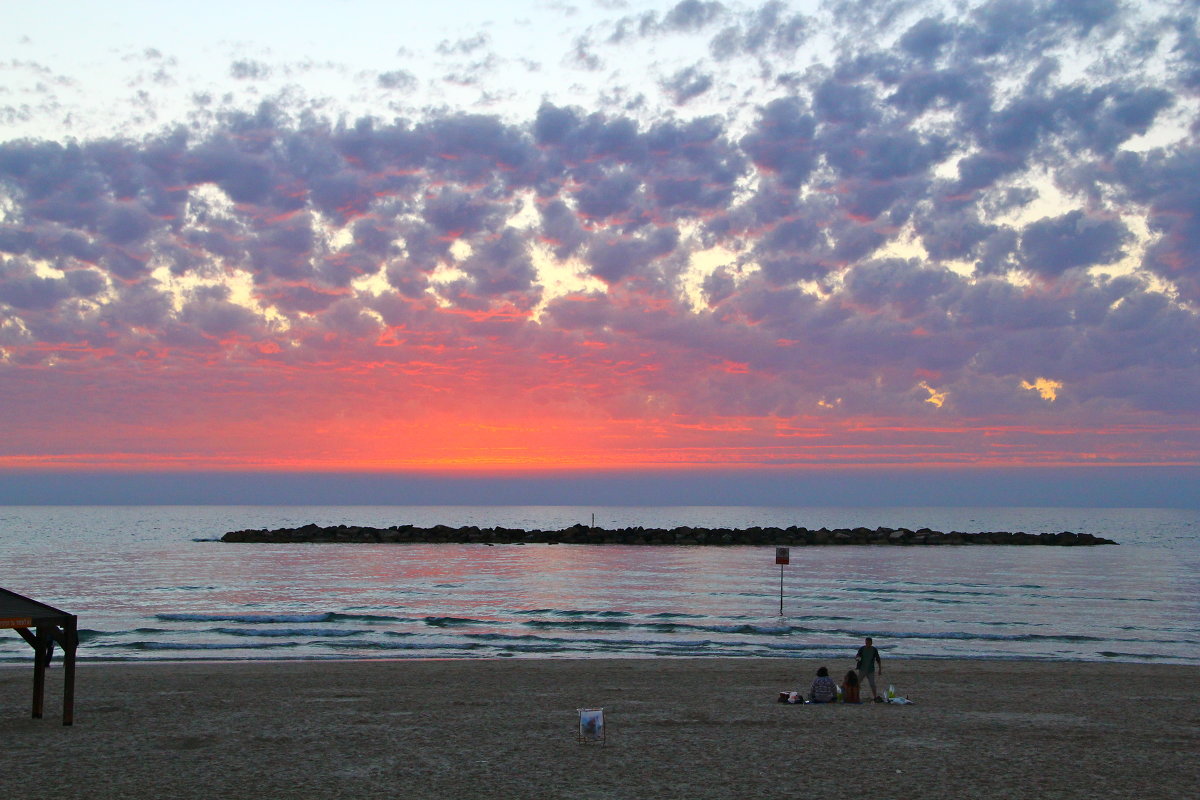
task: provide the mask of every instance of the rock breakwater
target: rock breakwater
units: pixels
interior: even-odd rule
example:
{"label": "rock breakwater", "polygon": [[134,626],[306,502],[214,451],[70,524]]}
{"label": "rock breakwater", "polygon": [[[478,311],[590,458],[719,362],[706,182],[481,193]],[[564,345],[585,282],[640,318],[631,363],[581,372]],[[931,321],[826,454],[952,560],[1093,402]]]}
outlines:
{"label": "rock breakwater", "polygon": [[476,543],[488,545],[503,544],[593,544],[727,546],[748,545],[801,546],[846,545],[872,546],[1013,545],[1085,546],[1118,544],[1110,539],[1072,532],[1036,533],[1000,531],[967,533],[958,531],[942,532],[929,529],[875,528],[808,529],[801,527],[754,527],[741,529],[680,527],[669,529],[635,527],[607,529],[578,524],[561,530],[529,530],[506,528],[454,527],[439,525],[427,528],[410,525],[399,525],[383,528],[352,526],[320,526],[311,524],[295,528],[244,530],[226,533],[220,541],[234,543]]}

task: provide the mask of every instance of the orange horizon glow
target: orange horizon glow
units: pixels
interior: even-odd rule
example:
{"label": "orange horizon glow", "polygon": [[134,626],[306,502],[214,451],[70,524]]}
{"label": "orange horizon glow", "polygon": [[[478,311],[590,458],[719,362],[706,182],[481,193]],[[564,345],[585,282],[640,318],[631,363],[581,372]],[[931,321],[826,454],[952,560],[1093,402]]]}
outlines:
{"label": "orange horizon glow", "polygon": [[[753,470],[803,469],[980,468],[1111,466],[1199,466],[1200,460],[1145,445],[1147,435],[1180,433],[1179,427],[1136,424],[1065,429],[1026,424],[903,425],[896,421],[745,418],[723,420],[663,419],[514,419],[504,422],[447,415],[404,421],[327,420],[316,426],[295,422],[268,430],[246,421],[227,423],[223,430],[174,428],[169,453],[120,447],[106,450],[0,454],[0,470],[70,471],[83,469],[120,471],[159,470],[394,472],[416,471],[452,474],[638,470],[681,471],[722,469]],[[1131,440],[1141,443],[1137,451],[1129,450]]]}

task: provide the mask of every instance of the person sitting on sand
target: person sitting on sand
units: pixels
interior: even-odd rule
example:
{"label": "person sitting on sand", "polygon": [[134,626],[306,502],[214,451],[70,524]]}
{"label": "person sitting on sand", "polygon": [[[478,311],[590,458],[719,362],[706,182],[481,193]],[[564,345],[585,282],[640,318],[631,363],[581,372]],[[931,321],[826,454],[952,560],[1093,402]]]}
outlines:
{"label": "person sitting on sand", "polygon": [[856,671],[852,669],[845,674],[842,684],[842,702],[847,703],[860,703],[860,685]]}
{"label": "person sitting on sand", "polygon": [[810,688],[810,702],[815,703],[827,703],[834,702],[836,697],[836,686],[834,682],[830,677],[826,667],[820,667],[817,672],[817,676],[814,680]]}

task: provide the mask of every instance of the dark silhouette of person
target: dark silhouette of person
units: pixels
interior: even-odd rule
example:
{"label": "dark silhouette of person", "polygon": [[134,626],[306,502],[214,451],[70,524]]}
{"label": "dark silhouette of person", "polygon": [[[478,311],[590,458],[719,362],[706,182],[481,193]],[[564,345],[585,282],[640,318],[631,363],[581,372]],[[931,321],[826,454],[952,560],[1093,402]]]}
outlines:
{"label": "dark silhouette of person", "polygon": [[842,686],[842,702],[847,703],[860,703],[860,684],[857,672],[852,669],[847,672],[843,679]]}
{"label": "dark silhouette of person", "polygon": [[871,687],[873,701],[879,701],[879,697],[875,681],[876,671],[878,665],[878,674],[882,677],[882,661],[878,649],[874,647],[872,637],[867,637],[863,646],[858,649],[856,656],[856,669],[860,684],[864,676]]}
{"label": "dark silhouette of person", "polygon": [[836,701],[836,686],[829,674],[827,667],[820,667],[817,672],[817,676],[814,680],[810,688],[810,702],[815,703],[828,703]]}

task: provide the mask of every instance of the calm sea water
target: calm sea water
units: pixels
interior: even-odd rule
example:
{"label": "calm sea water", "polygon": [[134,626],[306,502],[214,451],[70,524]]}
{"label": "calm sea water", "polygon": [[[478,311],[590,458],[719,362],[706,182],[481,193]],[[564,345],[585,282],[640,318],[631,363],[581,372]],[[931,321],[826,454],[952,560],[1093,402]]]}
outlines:
{"label": "calm sea water", "polygon": [[[83,660],[350,658],[779,656],[849,658],[864,635],[873,635],[886,657],[1011,658],[1200,663],[1200,513],[1194,510],[934,508],[853,509],[712,507],[616,508],[524,507],[0,507],[0,585],[79,614]],[[599,526],[881,526],[962,530],[1077,531],[1116,539],[1120,547],[796,547],[782,577],[771,547],[658,547],[557,545],[232,545],[213,541],[228,530],[318,524],[432,524],[556,528],[592,520]],[[0,630],[0,661],[29,660],[32,652],[14,632]]]}

